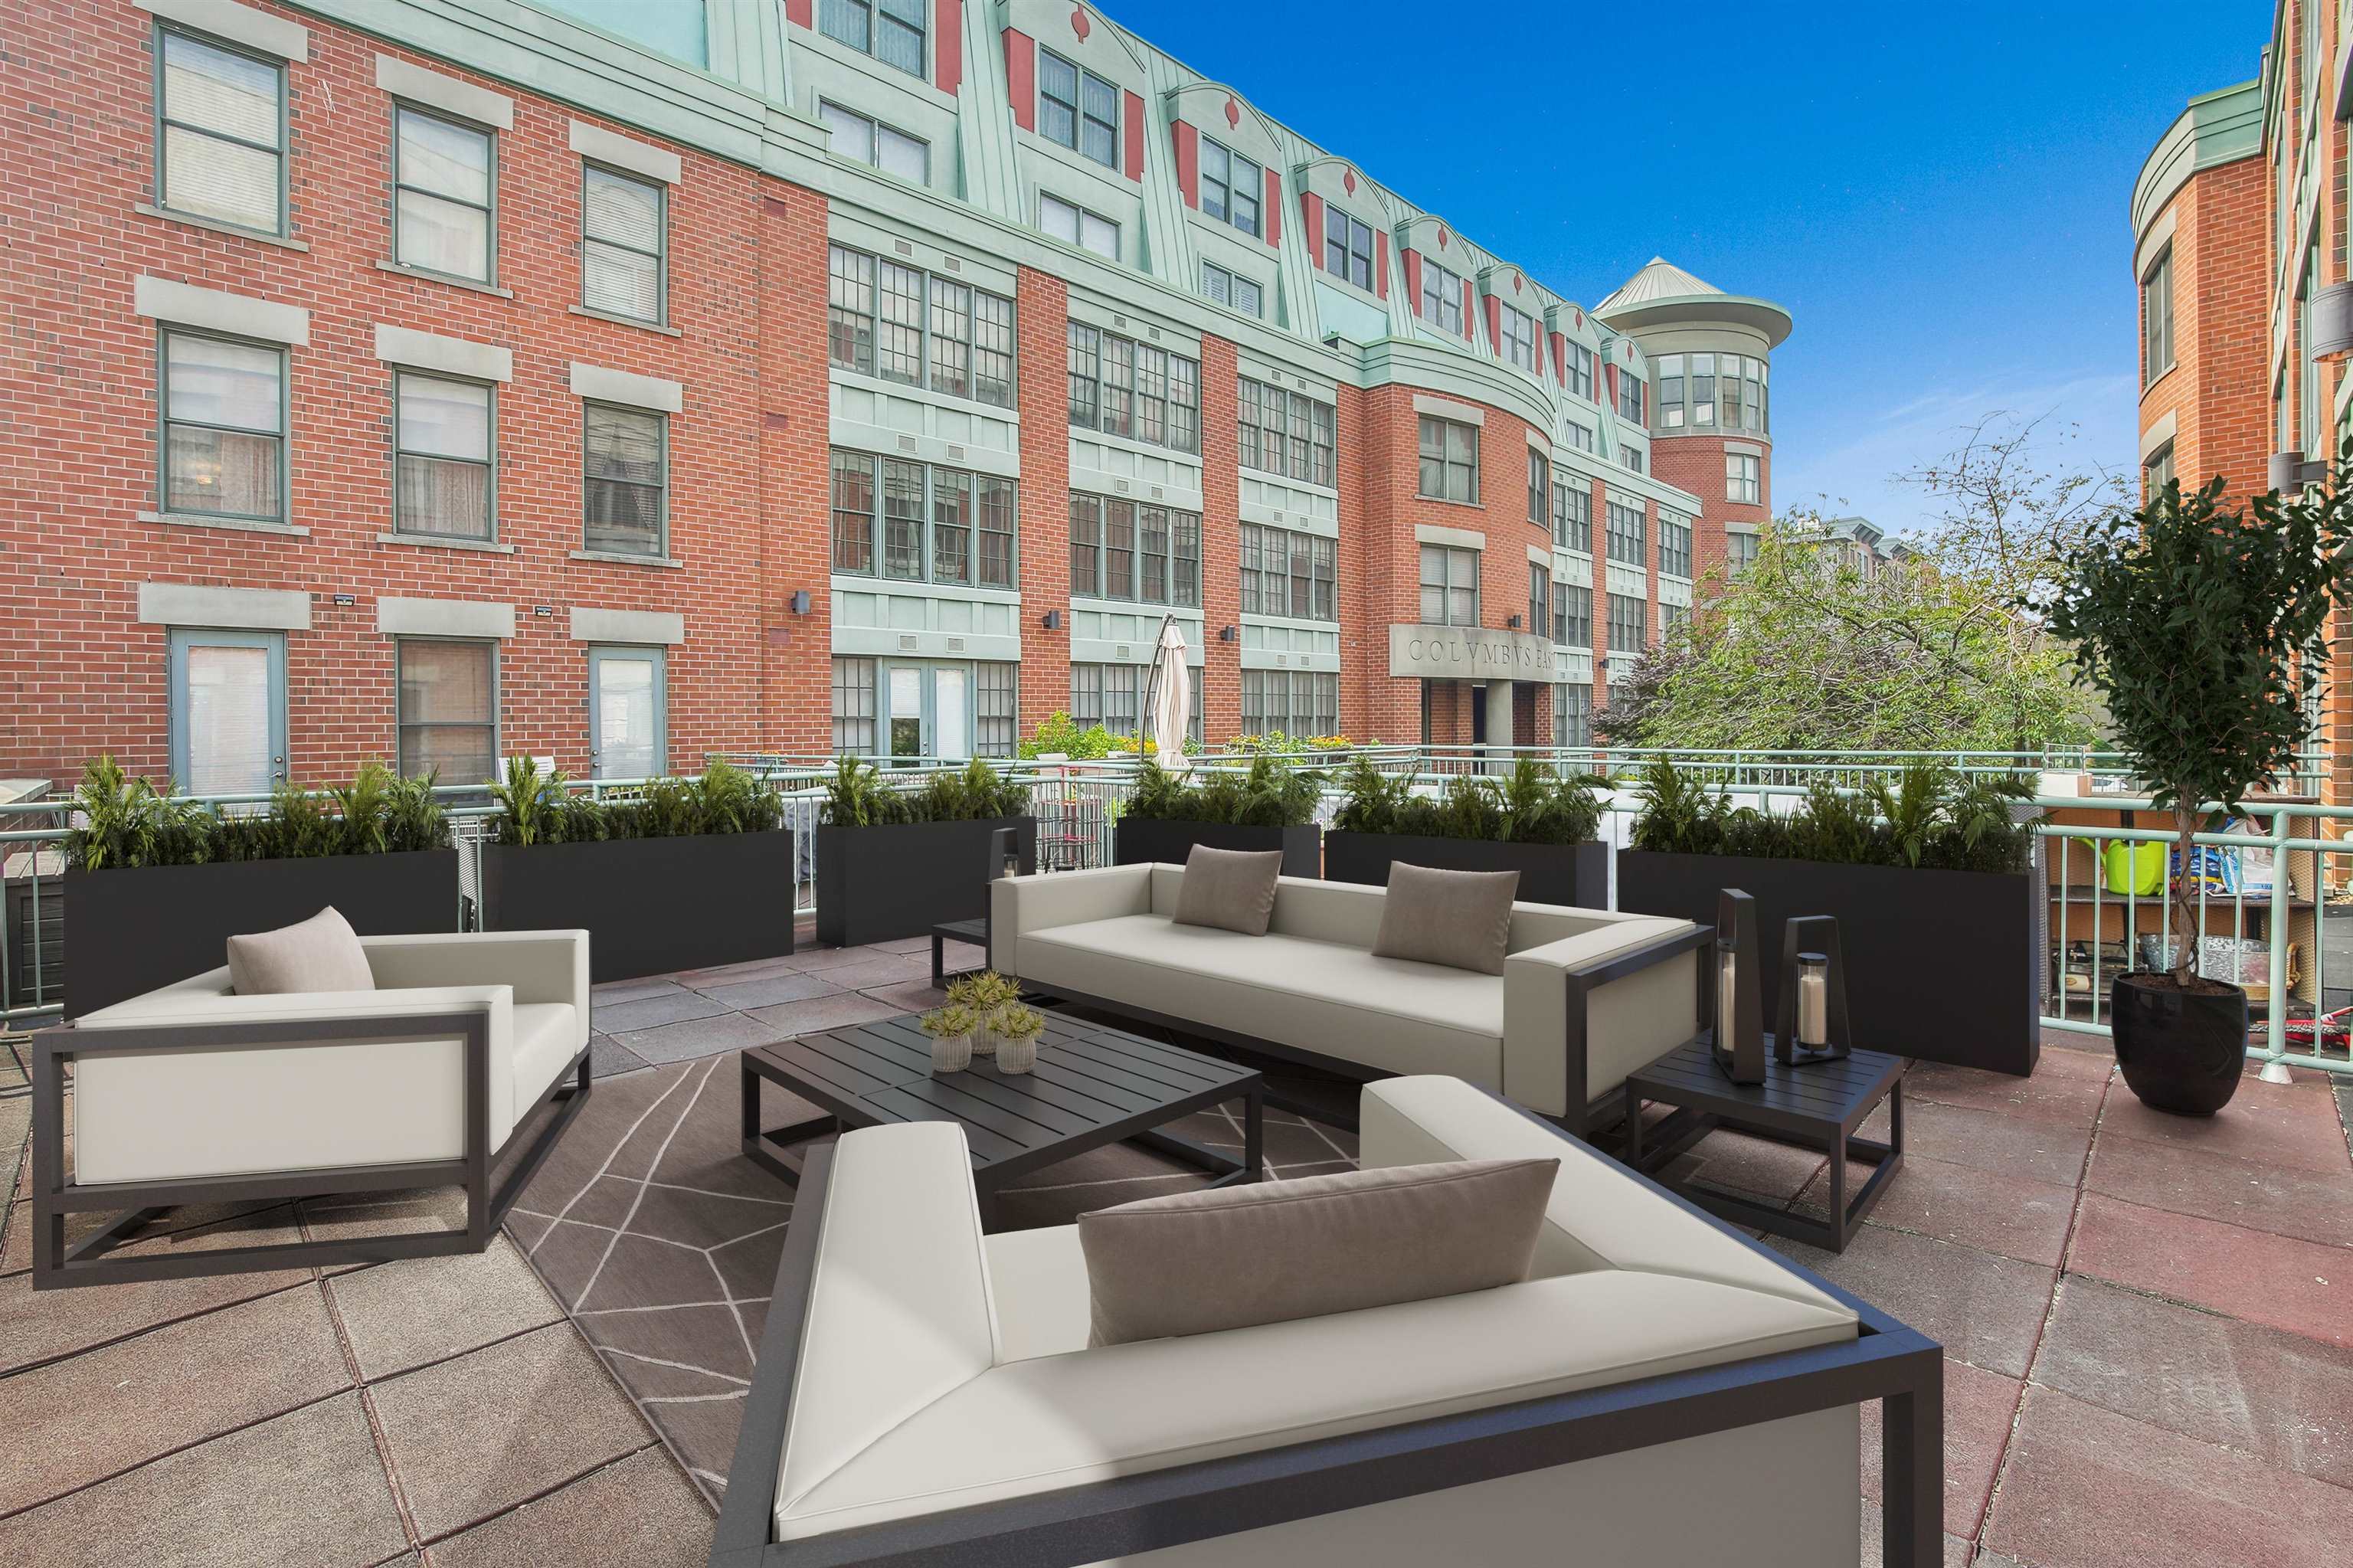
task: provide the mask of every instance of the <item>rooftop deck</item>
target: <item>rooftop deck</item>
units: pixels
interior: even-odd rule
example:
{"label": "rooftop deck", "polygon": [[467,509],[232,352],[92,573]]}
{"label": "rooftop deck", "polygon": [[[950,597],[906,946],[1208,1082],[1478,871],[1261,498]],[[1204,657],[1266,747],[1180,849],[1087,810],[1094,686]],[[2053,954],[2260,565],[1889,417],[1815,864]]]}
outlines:
{"label": "rooftop deck", "polygon": [[[28,1100],[0,1099],[0,1141],[16,1179],[0,1268],[0,1563],[252,1565],[702,1564],[792,1193],[737,1153],[735,1049],[790,1033],[931,1006],[926,944],[914,940],[606,986],[596,995],[596,1095],[486,1255],[33,1294],[21,1161]],[[2103,1043],[2055,1032],[2031,1081],[1924,1064],[1907,1076],[1907,1163],[1844,1255],[1777,1246],[1947,1344],[1947,1563],[1968,1568],[2089,1568],[2167,1563],[2261,1568],[2342,1561],[2353,1526],[2353,1084],[2248,1082],[2219,1118],[2194,1123],[2145,1110],[2116,1078]],[[438,1224],[450,1200],[431,1192],[372,1204],[301,1203],[172,1215],[142,1245],[190,1248],[305,1232]],[[1004,1205],[1008,1222],[1027,1226],[1203,1179],[1149,1152],[1122,1147],[1039,1173]],[[1820,1157],[1719,1130],[1693,1151],[1705,1181],[1802,1208],[1818,1199]],[[1278,1177],[1345,1168],[1355,1150],[1346,1133],[1274,1115],[1268,1155]],[[1208,1113],[1178,1130],[1205,1142],[1240,1145],[1232,1123]],[[1864,1433],[1866,1496],[1875,1489],[1876,1434]]]}

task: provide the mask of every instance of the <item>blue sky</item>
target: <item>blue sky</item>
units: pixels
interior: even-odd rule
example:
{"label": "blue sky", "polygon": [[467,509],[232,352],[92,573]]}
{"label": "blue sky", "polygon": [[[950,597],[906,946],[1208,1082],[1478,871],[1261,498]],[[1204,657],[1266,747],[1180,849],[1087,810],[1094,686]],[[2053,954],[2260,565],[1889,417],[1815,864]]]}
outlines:
{"label": "blue sky", "polygon": [[[1922,497],[1889,478],[1949,450],[1961,426],[2002,408],[2081,429],[2073,461],[2135,464],[2135,321],[2126,202],[2142,159],[2190,96],[2255,76],[2272,11],[2267,0],[1988,0],[1929,6],[1687,0],[1662,5],[1502,0],[1462,8],[1382,0],[1260,0],[1248,5],[1181,0],[1113,0],[1116,18],[1510,259],[1588,305],[1659,252],[1726,291],[1778,300],[1798,323],[1775,361],[1776,506],[1830,503],[1901,528],[1923,515]],[[1651,62],[1704,58],[1715,68],[1662,69]]]}

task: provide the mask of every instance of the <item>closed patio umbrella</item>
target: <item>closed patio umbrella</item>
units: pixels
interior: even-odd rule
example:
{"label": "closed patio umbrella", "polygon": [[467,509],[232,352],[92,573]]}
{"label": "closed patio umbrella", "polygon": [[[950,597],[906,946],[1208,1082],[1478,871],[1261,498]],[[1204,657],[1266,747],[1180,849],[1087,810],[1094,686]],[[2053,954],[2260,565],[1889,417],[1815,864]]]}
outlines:
{"label": "closed patio umbrella", "polygon": [[1173,617],[1165,620],[1157,646],[1155,666],[1151,683],[1154,694],[1147,715],[1149,733],[1164,768],[1181,773],[1189,764],[1183,749],[1187,734],[1191,697],[1190,675],[1186,661],[1187,644],[1181,629]]}

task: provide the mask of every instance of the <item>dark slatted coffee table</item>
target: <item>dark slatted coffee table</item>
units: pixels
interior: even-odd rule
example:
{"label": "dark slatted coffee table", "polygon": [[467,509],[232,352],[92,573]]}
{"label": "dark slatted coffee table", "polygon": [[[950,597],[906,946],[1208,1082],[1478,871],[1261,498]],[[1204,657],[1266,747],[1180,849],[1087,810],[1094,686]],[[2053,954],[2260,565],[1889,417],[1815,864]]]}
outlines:
{"label": "dark slatted coffee table", "polygon": [[[741,1053],[743,1150],[746,1156],[790,1183],[798,1172],[782,1155],[793,1144],[843,1129],[922,1120],[955,1120],[965,1128],[985,1229],[996,1229],[995,1194],[1016,1177],[1107,1144],[1131,1140],[1215,1174],[1214,1186],[1263,1179],[1263,1082],[1259,1071],[1050,1012],[1033,1074],[1007,1075],[981,1056],[970,1071],[934,1075],[930,1068],[930,1043],[913,1014],[798,1036]],[[1246,1102],[1242,1159],[1156,1130],[1166,1123],[1237,1097]],[[821,1117],[768,1129],[759,1127],[758,1085],[765,1079],[823,1108]]]}
{"label": "dark slatted coffee table", "polygon": [[[1717,1126],[1824,1150],[1829,1155],[1827,1222],[1690,1182],[1666,1183],[1717,1216],[1840,1252],[1903,1163],[1904,1118],[1901,1082],[1905,1058],[1859,1049],[1844,1059],[1787,1066],[1768,1058],[1764,1084],[1736,1086],[1713,1065],[1710,1035],[1703,1034],[1630,1076],[1625,1163],[1663,1181],[1661,1169]],[[1856,1137],[1856,1130],[1883,1099],[1890,1106],[1890,1135],[1886,1143]],[[1876,1161],[1876,1168],[1850,1201],[1847,1191],[1849,1157]],[[1640,1112],[1645,1100],[1680,1107],[1645,1132]]]}

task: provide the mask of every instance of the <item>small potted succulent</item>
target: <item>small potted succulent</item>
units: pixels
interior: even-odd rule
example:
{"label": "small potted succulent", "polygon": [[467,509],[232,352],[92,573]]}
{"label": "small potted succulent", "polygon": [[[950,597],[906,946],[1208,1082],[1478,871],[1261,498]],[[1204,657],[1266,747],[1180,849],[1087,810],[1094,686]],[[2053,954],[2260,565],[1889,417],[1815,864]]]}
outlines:
{"label": "small potted succulent", "polygon": [[954,1001],[923,1014],[920,1022],[931,1041],[931,1065],[934,1074],[954,1073],[967,1069],[973,1054],[974,1034],[979,1023],[973,1008]]}
{"label": "small potted succulent", "polygon": [[1037,1060],[1039,1038],[1045,1025],[1044,1016],[1036,1009],[1016,1004],[1002,1008],[994,1017],[993,1029],[997,1041],[997,1059],[999,1071],[1010,1075],[1028,1074],[1033,1070]]}
{"label": "small potted succulent", "polygon": [[990,1057],[997,1053],[998,1039],[997,1025],[1003,1012],[1019,1003],[1020,991],[1015,982],[989,969],[959,978],[947,988],[949,1004],[966,1008],[976,1020],[972,1036],[972,1054]]}

